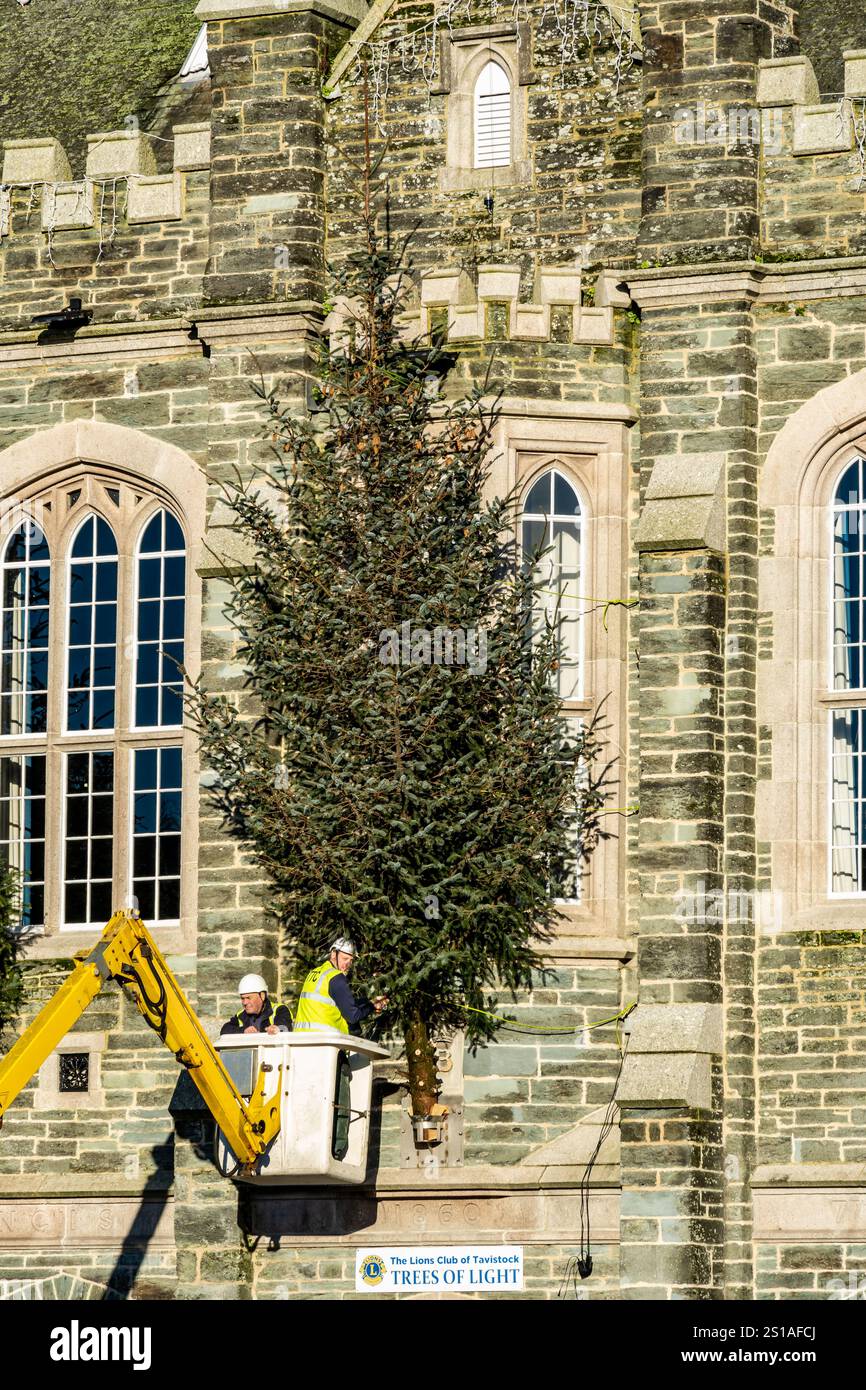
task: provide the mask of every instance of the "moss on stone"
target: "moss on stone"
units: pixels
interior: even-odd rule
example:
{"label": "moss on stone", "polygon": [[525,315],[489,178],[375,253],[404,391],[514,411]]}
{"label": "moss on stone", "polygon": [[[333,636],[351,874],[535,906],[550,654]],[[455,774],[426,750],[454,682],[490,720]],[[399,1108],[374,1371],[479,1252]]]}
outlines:
{"label": "moss on stone", "polygon": [[799,29],[801,42],[801,52],[812,61],[822,96],[841,93],[843,86],[843,50],[866,48],[866,10],[862,0],[801,0]]}
{"label": "moss on stone", "polygon": [[87,135],[123,127],[126,116],[136,115],[145,126],[159,90],[180,69],[200,25],[195,16],[196,0],[89,0],[40,0],[24,8],[12,4],[0,6],[0,140],[54,136],[65,146],[75,173],[83,172]]}

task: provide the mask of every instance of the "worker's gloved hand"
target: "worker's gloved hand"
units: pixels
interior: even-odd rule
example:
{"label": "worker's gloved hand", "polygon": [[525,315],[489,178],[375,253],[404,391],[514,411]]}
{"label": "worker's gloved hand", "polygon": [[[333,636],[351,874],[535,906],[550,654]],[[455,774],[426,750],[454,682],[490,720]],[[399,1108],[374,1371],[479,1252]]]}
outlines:
{"label": "worker's gloved hand", "polygon": [[380,996],[373,1000],[373,1006],[376,1014],[380,1014],[388,1005],[389,1001],[387,996]]}

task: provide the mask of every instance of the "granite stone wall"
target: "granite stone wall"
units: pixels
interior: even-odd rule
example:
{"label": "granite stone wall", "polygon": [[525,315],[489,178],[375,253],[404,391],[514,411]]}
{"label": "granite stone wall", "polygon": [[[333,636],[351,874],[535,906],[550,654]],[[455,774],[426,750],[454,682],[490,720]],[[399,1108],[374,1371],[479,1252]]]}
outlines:
{"label": "granite stone wall", "polygon": [[[567,265],[577,259],[588,266],[626,263],[633,255],[640,205],[640,62],[618,55],[609,35],[575,42],[562,62],[563,44],[554,16],[541,4],[521,5],[519,47],[525,105],[525,156],[518,171],[478,170],[474,178],[448,180],[447,117],[449,94],[441,62],[435,73],[422,70],[423,43],[418,42],[419,57],[401,65],[396,53],[389,65],[386,96],[379,102],[377,92],[385,87],[372,52],[367,54],[366,99],[363,73],[364,51],[342,75],[328,108],[328,255],[339,263],[356,243],[360,182],[356,166],[363,165],[365,99],[370,117],[370,147],[374,158],[386,151],[377,175],[382,191],[387,187],[393,236],[412,234],[411,257],[419,270],[458,263],[472,273],[484,262],[520,264],[523,295],[527,298],[540,264]],[[386,43],[430,21],[433,6],[397,3],[375,36],[376,41]],[[477,26],[481,38],[515,40],[517,25]]]}
{"label": "granite stone wall", "polygon": [[[36,1279],[78,1297],[341,1298],[354,1297],[354,1250],[363,1244],[523,1243],[528,1283],[522,1298],[830,1298],[866,1279],[863,932],[855,920],[775,921],[768,932],[752,907],[778,877],[778,848],[757,836],[756,799],[790,758],[756,671],[782,648],[778,614],[759,594],[759,559],[775,557],[798,486],[779,510],[759,505],[763,468],[781,429],[824,388],[850,386],[850,406],[832,405],[840,429],[866,418],[866,261],[855,133],[861,57],[847,54],[841,136],[819,110],[790,6],[659,0],[637,6],[644,57],[624,60],[605,37],[588,39],[565,66],[549,9],[527,4],[516,25],[477,23],[481,40],[513,42],[520,66],[521,164],[508,178],[477,179],[454,167],[448,127],[455,81],[393,61],[385,102],[375,51],[349,61],[344,46],[359,16],[334,6],[238,18],[231,0],[207,0],[213,99],[210,157],[197,129],[169,174],[137,169],[68,169],[50,140],[7,149],[0,224],[0,448],[76,419],[121,424],[186,451],[204,473],[207,493],[200,650],[204,685],[255,715],[225,611],[228,572],[245,562],[223,486],[268,461],[252,376],[303,413],[308,373],[330,304],[326,268],[358,247],[358,173],[366,108],[396,238],[412,230],[417,292],[406,327],[444,326],[457,304],[477,325],[451,338],[458,359],[451,390],[479,382],[493,352],[499,381],[515,401],[585,405],[587,421],[639,410],[625,466],[629,468],[628,729],[616,833],[626,837],[623,918],[636,939],[602,937],[574,916],[529,996],[500,1002],[522,1028],[473,1053],[447,1038],[441,1048],[455,1140],[447,1157],[417,1154],[408,1135],[401,1057],[376,1066],[370,1174],[358,1191],[288,1188],[259,1193],[219,1178],[212,1163],[213,1124],[169,1057],[113,987],[82,1018],[78,1032],[98,1057],[99,1090],[86,1105],[52,1104],[45,1073],[9,1111],[0,1145],[0,1280]],[[199,814],[194,937],[170,959],[209,1028],[230,1012],[239,973],[257,969],[290,994],[261,874],[209,802],[205,769]],[[581,1232],[580,1186],[620,1069],[616,1029],[583,1030],[639,997],[619,1086],[619,1120],[598,1158],[590,1195],[596,1273],[584,1284],[573,1273]],[[777,112],[779,141],[703,143],[677,138],[677,113],[698,103]],[[93,324],[65,342],[40,343],[29,318],[76,292],[95,310]],[[71,968],[48,944],[28,968],[24,1024]],[[389,41],[429,21],[429,6],[395,5],[377,37]],[[454,302],[425,289],[425,276],[461,272]],[[42,212],[66,196],[67,226]],[[550,268],[564,272],[556,293],[543,289]]]}

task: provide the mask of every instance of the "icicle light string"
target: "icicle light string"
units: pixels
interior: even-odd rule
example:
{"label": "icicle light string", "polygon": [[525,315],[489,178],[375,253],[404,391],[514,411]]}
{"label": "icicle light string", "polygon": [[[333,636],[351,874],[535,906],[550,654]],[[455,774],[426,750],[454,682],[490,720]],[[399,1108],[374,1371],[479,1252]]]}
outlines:
{"label": "icicle light string", "polygon": [[850,105],[855,146],[854,156],[856,163],[857,182],[855,191],[859,192],[866,188],[866,98],[846,98]]}
{"label": "icicle light string", "polygon": [[866,188],[866,97],[860,96],[855,97],[841,92],[830,92],[823,94],[828,98],[835,98],[837,130],[840,137],[844,137],[847,112],[850,116],[851,126],[854,141],[853,158],[857,182],[852,191],[859,192]]}
{"label": "icicle light string", "polygon": [[[85,231],[94,226],[98,237],[98,254],[95,264],[100,264],[106,250],[114,245],[119,227],[119,200],[118,185],[124,185],[128,194],[130,183],[149,176],[136,174],[125,174],[100,177],[86,177],[80,181],[65,182],[62,186],[71,192],[74,188],[75,204],[73,210],[63,218],[63,227],[58,226],[57,190],[60,185],[55,181],[35,181],[25,184],[15,182],[2,186],[11,195],[13,189],[25,186],[28,190],[28,200],[24,218],[28,224],[37,206],[37,193],[41,192],[42,204],[48,209],[43,228],[47,235],[47,255],[50,264],[57,269],[53,256],[54,237],[58,230]],[[95,214],[92,223],[88,221],[88,192],[93,197],[93,188],[98,185],[100,189],[98,218]],[[111,185],[111,216],[109,224],[105,215],[107,185]]]}
{"label": "icicle light string", "polygon": [[[453,28],[473,22],[473,0],[441,0],[431,18],[416,28],[389,38],[371,40],[361,46],[366,50],[372,93],[372,114],[379,127],[387,100],[392,72],[406,77],[420,75],[429,92],[440,73],[439,39],[446,32],[453,38]],[[537,18],[540,29],[550,20],[559,42],[559,71],[580,58],[583,45],[610,37],[614,45],[615,93],[624,76],[635,63],[640,50],[630,27],[607,0],[545,0]],[[506,20],[516,23],[530,17],[529,0],[489,0],[490,22]]]}

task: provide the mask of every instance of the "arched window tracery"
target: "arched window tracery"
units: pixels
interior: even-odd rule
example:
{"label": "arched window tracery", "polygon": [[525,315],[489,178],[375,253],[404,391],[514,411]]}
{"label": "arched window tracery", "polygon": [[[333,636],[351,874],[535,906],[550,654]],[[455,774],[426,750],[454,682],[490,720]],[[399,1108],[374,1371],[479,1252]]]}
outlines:
{"label": "arched window tracery", "polygon": [[0,855],[20,873],[23,901],[22,925],[33,930],[99,930],[120,903],[132,901],[150,924],[177,925],[181,916],[181,828],[184,741],[181,668],[185,663],[189,572],[183,524],[173,508],[148,485],[85,470],[51,486],[28,505],[40,524],[28,518],[2,542],[3,642],[0,676]]}

